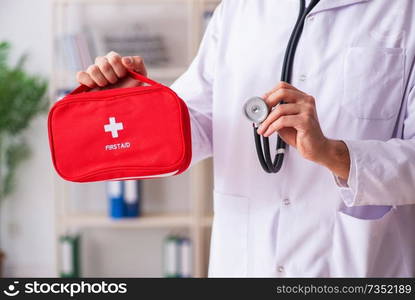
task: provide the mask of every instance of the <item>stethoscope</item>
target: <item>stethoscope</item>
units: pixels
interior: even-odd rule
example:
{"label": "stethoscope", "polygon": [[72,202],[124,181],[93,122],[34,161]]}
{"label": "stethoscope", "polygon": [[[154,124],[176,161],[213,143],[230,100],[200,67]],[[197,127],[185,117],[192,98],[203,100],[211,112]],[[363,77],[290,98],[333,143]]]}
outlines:
{"label": "stethoscope", "polygon": [[[266,119],[270,112],[270,110],[264,99],[257,97],[252,97],[244,105],[244,112],[246,116],[253,124],[256,149],[259,161],[263,169],[268,173],[276,173],[280,170],[282,166],[287,145],[282,139],[278,136],[274,161],[272,161],[270,152],[269,139],[268,137],[262,137],[262,144],[261,141],[261,137],[257,132],[259,125]],[[302,33],[306,17],[309,13],[317,4],[321,0],[312,0],[308,6],[305,5],[305,0],[300,0],[300,11],[294,28],[291,35],[285,52],[281,77],[281,81],[290,83],[291,79],[293,62],[298,43]],[[280,104],[284,104],[283,100]]]}

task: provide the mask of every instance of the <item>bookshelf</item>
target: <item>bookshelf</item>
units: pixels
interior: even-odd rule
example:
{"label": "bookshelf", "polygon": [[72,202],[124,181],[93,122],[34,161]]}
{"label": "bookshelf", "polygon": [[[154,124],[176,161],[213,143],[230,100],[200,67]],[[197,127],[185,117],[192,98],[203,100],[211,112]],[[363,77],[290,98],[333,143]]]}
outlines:
{"label": "bookshelf", "polygon": [[[141,231],[154,230],[155,238],[163,239],[166,231],[185,231],[192,243],[193,277],[205,277],[207,272],[210,232],[212,221],[212,165],[209,159],[194,166],[184,174],[176,177],[147,181],[143,181],[143,203],[150,204],[143,207],[143,213],[139,218],[114,220],[109,217],[104,204],[108,201],[105,195],[105,187],[103,183],[83,184],[68,183],[55,176],[56,233],[56,270],[58,275],[61,268],[61,253],[58,239],[64,233],[75,230],[82,235],[84,231],[97,230],[101,232],[123,230]],[[52,34],[53,38],[52,73],[50,87],[51,99],[57,99],[60,90],[72,90],[76,85],[75,76],[76,70],[85,68],[85,53],[80,55],[82,62],[73,68],[63,66],[62,52],[67,51],[70,45],[63,49],[60,40],[64,37],[95,28],[88,14],[92,12],[95,19],[101,15],[105,18],[114,15],[121,28],[128,28],[131,24],[122,25],[125,11],[133,17],[134,11],[141,12],[143,19],[142,24],[152,28],[158,25],[165,29],[170,17],[173,24],[169,28],[172,37],[165,43],[170,52],[170,61],[162,65],[148,65],[149,77],[168,85],[184,72],[196,53],[207,21],[205,16],[217,6],[220,0],[53,0],[52,13]],[[98,203],[98,208],[80,209],[92,202]],[[86,276],[111,276],[111,274],[90,273]],[[98,49],[91,57],[95,55],[105,55],[102,49]],[[177,51],[180,59],[171,59]],[[131,272],[124,274],[119,276],[135,276]],[[158,205],[152,205],[155,198],[163,201],[155,201]],[[170,11],[160,16],[159,11]],[[74,203],[78,203],[78,210],[73,208]],[[157,257],[148,257],[148,260],[157,260]],[[73,54],[69,53],[69,59],[73,60]],[[150,276],[158,273],[153,270]],[[132,21],[136,17],[126,18]],[[179,49],[173,49],[177,43]],[[96,27],[100,24],[98,19]],[[90,36],[91,41],[95,38]]]}
{"label": "bookshelf", "polygon": [[[174,228],[191,227],[196,220],[195,220],[193,216],[186,214],[154,214],[146,215],[133,219],[114,220],[102,215],[97,214],[95,215],[80,215],[65,217],[61,221],[64,226],[76,226],[79,228],[116,228],[120,229],[125,228],[134,229],[147,228]],[[212,222],[212,216],[204,216],[200,221],[200,227],[210,227]]]}

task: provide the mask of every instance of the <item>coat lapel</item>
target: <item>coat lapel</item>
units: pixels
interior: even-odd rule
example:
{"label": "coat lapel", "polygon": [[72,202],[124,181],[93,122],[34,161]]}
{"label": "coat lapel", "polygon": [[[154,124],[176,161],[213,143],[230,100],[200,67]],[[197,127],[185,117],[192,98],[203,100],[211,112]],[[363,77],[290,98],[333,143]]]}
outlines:
{"label": "coat lapel", "polygon": [[314,14],[323,11],[335,9],[342,7],[348,6],[360,3],[371,1],[372,0],[321,0],[312,11],[311,14]]}

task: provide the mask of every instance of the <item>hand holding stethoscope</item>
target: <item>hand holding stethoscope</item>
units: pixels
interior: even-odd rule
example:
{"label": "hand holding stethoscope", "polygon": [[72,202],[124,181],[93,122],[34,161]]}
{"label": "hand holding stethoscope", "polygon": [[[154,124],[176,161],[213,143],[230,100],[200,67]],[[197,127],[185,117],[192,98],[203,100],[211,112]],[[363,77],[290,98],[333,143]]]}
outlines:
{"label": "hand holding stethoscope", "polygon": [[[279,134],[280,138],[289,145],[297,149],[301,156],[309,160],[325,166],[338,176],[346,180],[348,179],[350,160],[347,147],[344,142],[328,139],[323,133],[318,119],[315,98],[299,90],[293,86],[285,82],[281,82],[273,89],[261,97],[268,108],[272,106],[272,110],[267,109],[269,113],[265,114],[265,120],[262,121],[256,129],[258,134],[267,137],[275,133]],[[285,104],[279,104],[282,100]]]}
{"label": "hand holding stethoscope", "polygon": [[[324,161],[325,153],[329,141],[324,135],[321,129],[318,118],[314,98],[311,96],[297,89],[293,86],[284,82],[280,82],[275,88],[262,97],[267,105],[274,108],[267,117],[261,124],[257,130],[258,134],[268,137],[274,133],[278,133],[281,138],[289,145],[296,148],[303,157],[309,160],[317,162]],[[284,100],[284,104],[278,104]]]}

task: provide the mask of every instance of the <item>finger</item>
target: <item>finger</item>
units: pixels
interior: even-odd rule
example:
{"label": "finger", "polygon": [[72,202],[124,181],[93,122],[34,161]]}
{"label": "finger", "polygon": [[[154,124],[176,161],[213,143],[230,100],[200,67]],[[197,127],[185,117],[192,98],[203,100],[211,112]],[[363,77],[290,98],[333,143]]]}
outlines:
{"label": "finger", "polygon": [[96,85],[95,83],[89,75],[89,74],[83,71],[81,71],[77,73],[76,77],[78,82],[83,85],[90,87],[88,88],[92,88],[96,87]]}
{"label": "finger", "polygon": [[276,87],[275,87],[271,90],[263,95],[263,97],[264,99],[268,97],[273,93],[277,91],[279,89],[291,89],[303,94],[306,94],[300,90],[299,90],[292,85],[286,82],[282,81],[280,81],[277,85]]}
{"label": "finger", "polygon": [[108,61],[111,65],[114,71],[118,78],[123,78],[126,74],[126,67],[123,65],[121,56],[117,53],[113,51],[110,51],[106,56],[106,57]]}
{"label": "finger", "polygon": [[118,78],[110,63],[109,62],[106,57],[102,57],[102,56],[96,58],[95,63],[99,68],[101,72],[104,76],[106,80],[112,84],[115,84],[118,80]]}
{"label": "finger", "polygon": [[98,66],[96,65],[93,65],[89,66],[86,72],[88,73],[88,74],[97,85],[101,87],[106,87],[104,86],[108,85],[108,81],[106,80],[104,75],[101,72]]}
{"label": "finger", "polygon": [[280,103],[282,101],[286,102],[287,103],[295,103],[300,101],[304,96],[304,94],[303,94],[291,89],[289,89],[281,88],[276,91],[263,100],[267,103],[269,107],[273,107]]}
{"label": "finger", "polygon": [[130,56],[126,57],[123,57],[122,60],[123,65],[128,69],[135,71],[145,76],[147,76],[147,71],[145,66],[144,61],[140,56]]}
{"label": "finger", "polygon": [[284,128],[296,128],[297,125],[300,124],[301,120],[301,116],[297,114],[298,115],[291,115],[283,116],[278,119],[272,123],[264,134],[264,137],[268,137],[275,132],[277,132]]}
{"label": "finger", "polygon": [[277,105],[272,111],[266,119],[260,126],[258,129],[258,134],[263,134],[268,128],[271,124],[281,117],[285,115],[294,115],[300,113],[302,110],[302,105],[294,103],[287,103],[289,104],[285,104]]}

